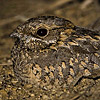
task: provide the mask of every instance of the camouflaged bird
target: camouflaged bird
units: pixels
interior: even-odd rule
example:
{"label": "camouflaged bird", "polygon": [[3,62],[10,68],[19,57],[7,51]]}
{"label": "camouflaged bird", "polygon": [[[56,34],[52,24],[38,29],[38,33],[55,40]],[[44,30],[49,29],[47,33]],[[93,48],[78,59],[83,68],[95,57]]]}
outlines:
{"label": "camouflaged bird", "polygon": [[32,18],[30,19],[23,24],[17,27],[11,35],[12,37],[16,38],[15,44],[12,50],[12,58],[14,71],[19,80],[33,84],[34,84],[41,87],[51,85],[51,86],[65,84],[69,86],[71,85],[75,85],[82,77],[92,78],[96,78],[100,76],[100,34],[99,32],[76,26],[70,21],[65,19],[53,16],[40,16],[42,17]]}

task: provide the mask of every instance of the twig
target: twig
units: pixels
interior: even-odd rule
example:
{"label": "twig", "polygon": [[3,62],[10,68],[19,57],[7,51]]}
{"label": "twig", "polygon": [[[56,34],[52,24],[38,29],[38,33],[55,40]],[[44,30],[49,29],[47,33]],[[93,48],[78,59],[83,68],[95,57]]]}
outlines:
{"label": "twig", "polygon": [[56,3],[52,4],[53,5],[49,7],[48,10],[52,10],[59,7],[60,6],[73,0],[58,0],[60,1],[56,1]]}
{"label": "twig", "polygon": [[35,15],[41,15],[46,13],[47,12],[53,11],[59,7],[60,7],[65,4],[74,0],[58,0],[60,1],[57,0],[56,2],[51,5],[53,6],[48,7],[48,8],[43,10],[42,12],[39,12]]}
{"label": "twig", "polygon": [[4,63],[0,64],[0,66],[12,65],[12,62],[8,62],[10,63]]}
{"label": "twig", "polygon": [[19,15],[17,16],[15,16],[11,18],[5,19],[0,21],[0,26],[2,26],[6,24],[8,24],[15,21],[19,20],[23,22],[27,20],[29,18],[24,17],[26,16]]}
{"label": "twig", "polygon": [[81,9],[85,9],[87,6],[93,2],[93,0],[85,0],[81,6]]}

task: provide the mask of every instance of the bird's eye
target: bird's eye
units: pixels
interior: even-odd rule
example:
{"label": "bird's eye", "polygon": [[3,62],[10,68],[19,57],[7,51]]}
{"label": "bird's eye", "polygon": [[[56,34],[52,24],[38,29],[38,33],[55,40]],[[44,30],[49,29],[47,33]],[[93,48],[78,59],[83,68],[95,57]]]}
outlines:
{"label": "bird's eye", "polygon": [[47,29],[43,28],[39,29],[38,29],[37,33],[39,37],[40,36],[43,37],[47,35],[48,31],[47,33]]}

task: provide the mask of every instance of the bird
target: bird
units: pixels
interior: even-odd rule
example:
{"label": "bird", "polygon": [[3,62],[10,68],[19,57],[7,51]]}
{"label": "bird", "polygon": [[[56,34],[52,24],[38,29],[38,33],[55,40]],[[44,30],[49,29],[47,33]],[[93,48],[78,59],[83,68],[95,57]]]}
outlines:
{"label": "bird", "polygon": [[79,81],[81,79],[85,77],[88,78],[96,78],[100,77],[100,33],[97,31],[82,27],[74,25],[72,22],[64,18],[60,18],[55,16],[37,16],[39,17],[32,18],[28,20],[24,23],[20,25],[12,32],[11,37],[15,39],[15,43],[12,49],[11,54],[13,65],[13,69],[15,74],[19,81],[22,81],[26,83],[30,83],[38,87],[46,87],[50,88],[50,85],[53,89],[53,86],[75,86]]}

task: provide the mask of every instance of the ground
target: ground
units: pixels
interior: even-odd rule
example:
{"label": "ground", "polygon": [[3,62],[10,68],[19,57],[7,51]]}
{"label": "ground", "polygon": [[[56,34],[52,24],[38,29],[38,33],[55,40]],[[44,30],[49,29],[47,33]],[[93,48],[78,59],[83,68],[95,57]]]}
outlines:
{"label": "ground", "polygon": [[93,23],[97,23],[100,17],[100,0],[94,0],[96,1],[90,0],[19,0],[21,1],[15,0],[4,0],[0,1],[0,10],[1,8],[0,15],[0,73],[0,100],[35,100],[33,99],[39,100],[43,99],[44,100],[49,100],[47,99],[54,100],[64,100],[68,99],[66,100],[99,100],[100,98],[100,79],[84,79],[80,80],[80,84],[79,82],[73,89],[69,91],[65,90],[55,91],[46,91],[44,92],[41,88],[41,90],[34,87],[30,84],[24,84],[18,81],[15,76],[13,71],[11,59],[10,54],[12,46],[13,48],[14,39],[13,41],[10,37],[11,32],[20,24],[27,20],[29,18],[37,16],[46,15],[53,15],[65,18],[71,21],[76,25],[83,27],[98,29],[100,29],[100,27],[95,27],[95,24]]}

